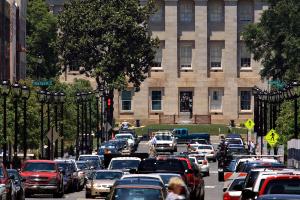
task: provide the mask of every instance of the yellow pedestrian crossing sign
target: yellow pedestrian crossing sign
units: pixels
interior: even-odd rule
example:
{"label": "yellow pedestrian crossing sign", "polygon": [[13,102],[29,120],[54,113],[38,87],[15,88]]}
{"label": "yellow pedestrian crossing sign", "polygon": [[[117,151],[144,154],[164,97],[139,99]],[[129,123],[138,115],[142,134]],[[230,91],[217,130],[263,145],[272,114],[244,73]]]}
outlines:
{"label": "yellow pedestrian crossing sign", "polygon": [[254,120],[248,119],[244,124],[247,129],[253,129],[255,125],[256,124],[252,121]]}
{"label": "yellow pedestrian crossing sign", "polygon": [[265,137],[265,139],[269,144],[272,148],[273,147],[277,144],[280,137],[278,133],[273,129],[271,129],[267,134]]}

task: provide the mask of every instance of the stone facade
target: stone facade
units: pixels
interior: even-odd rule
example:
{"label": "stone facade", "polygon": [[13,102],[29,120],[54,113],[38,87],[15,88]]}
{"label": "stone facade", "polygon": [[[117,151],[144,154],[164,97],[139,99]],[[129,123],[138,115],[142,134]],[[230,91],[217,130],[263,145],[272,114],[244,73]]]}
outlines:
{"label": "stone facade", "polygon": [[[243,41],[240,35],[243,25],[258,21],[263,10],[267,8],[266,2],[259,0],[167,0],[158,2],[158,17],[154,24],[151,20],[151,31],[153,36],[159,38],[161,42],[161,66],[152,68],[148,79],[143,83],[139,92],[134,92],[134,88],[128,88],[129,93],[115,92],[114,103],[114,115],[117,121],[133,121],[139,119],[142,124],[159,123],[225,123],[235,119],[237,123],[253,117],[253,98],[251,92],[252,86],[266,87],[266,82],[262,81],[259,74],[261,66],[251,58],[247,59],[242,50]],[[181,65],[184,53],[182,48],[186,43],[191,45],[191,66]],[[212,50],[215,44],[218,50]],[[187,10],[192,6],[191,13]],[[212,61],[220,59],[216,63]]]}

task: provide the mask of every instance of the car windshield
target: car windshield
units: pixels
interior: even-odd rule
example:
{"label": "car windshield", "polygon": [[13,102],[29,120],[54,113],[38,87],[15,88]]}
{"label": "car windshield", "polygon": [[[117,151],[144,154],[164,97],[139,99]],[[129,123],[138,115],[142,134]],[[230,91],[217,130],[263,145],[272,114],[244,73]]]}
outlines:
{"label": "car windshield", "polygon": [[115,200],[156,200],[162,200],[163,198],[161,190],[157,189],[152,189],[146,188],[148,189],[142,188],[117,188],[114,193],[112,199]]}
{"label": "car windshield", "polygon": [[115,138],[118,139],[130,139],[133,137],[130,135],[116,135]]}
{"label": "car windshield", "polygon": [[168,135],[159,135],[155,136],[156,138],[156,140],[172,140],[172,137]]}
{"label": "car windshield", "polygon": [[128,160],[112,160],[111,162],[110,169],[131,169],[138,168],[140,161],[138,160],[130,160],[126,159]]}
{"label": "car windshield", "polygon": [[86,169],[88,169],[88,167],[86,163],[76,163],[78,168],[81,170]]}
{"label": "car windshield", "polygon": [[162,179],[164,184],[168,184],[171,178],[175,177],[179,177],[180,179],[180,176],[178,176],[174,174],[175,175],[169,174],[160,174],[160,176]]}
{"label": "car windshield", "polygon": [[231,144],[242,144],[241,140],[234,139],[230,139],[225,141],[228,143]]}
{"label": "car windshield", "polygon": [[235,179],[230,186],[231,187],[227,190],[232,191],[241,191],[242,189],[242,185],[244,185],[245,179]]}
{"label": "car windshield", "polygon": [[286,180],[270,180],[267,185],[264,191],[264,194],[289,194],[300,195],[300,180],[298,179],[291,179],[287,178]]}
{"label": "car windshield", "polygon": [[26,163],[25,166],[22,171],[26,171],[41,172],[52,172],[56,171],[55,166],[55,164],[53,163],[44,163],[35,162],[31,163]]}
{"label": "car windshield", "polygon": [[110,171],[106,172],[95,172],[94,175],[94,179],[98,180],[103,179],[116,180],[121,178],[122,177],[122,173],[120,172],[113,172]]}
{"label": "car windshield", "polygon": [[200,145],[202,146],[198,146],[198,149],[203,150],[207,149],[208,150],[212,150],[213,149],[212,146],[204,146]]}
{"label": "car windshield", "polygon": [[70,165],[69,163],[61,162],[57,162],[57,166],[60,168],[63,168],[65,170],[69,169]]}

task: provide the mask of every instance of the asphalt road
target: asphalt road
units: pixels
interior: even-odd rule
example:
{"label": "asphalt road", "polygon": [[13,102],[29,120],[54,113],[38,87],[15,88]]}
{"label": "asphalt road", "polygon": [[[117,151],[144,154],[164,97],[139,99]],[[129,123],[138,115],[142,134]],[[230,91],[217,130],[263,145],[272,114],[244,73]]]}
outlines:
{"label": "asphalt road", "polygon": [[[210,176],[204,178],[205,182],[205,200],[220,200],[222,199],[223,191],[223,184],[218,182],[217,173],[217,163],[210,162]],[[66,194],[65,193],[64,199],[69,200],[81,200],[85,199],[85,191],[83,190],[84,191],[74,193]],[[37,195],[27,199],[33,200],[42,199],[42,200],[55,199],[50,195]],[[148,146],[146,143],[142,142],[140,144],[137,152],[148,152]],[[183,145],[179,145],[178,148],[178,152],[181,152],[186,151],[186,147]]]}

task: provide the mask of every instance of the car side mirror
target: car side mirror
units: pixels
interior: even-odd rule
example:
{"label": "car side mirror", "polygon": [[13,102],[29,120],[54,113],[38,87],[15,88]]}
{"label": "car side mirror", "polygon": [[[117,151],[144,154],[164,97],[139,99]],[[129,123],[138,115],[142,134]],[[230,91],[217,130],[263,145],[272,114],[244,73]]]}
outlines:
{"label": "car side mirror", "polygon": [[226,192],[227,188],[223,188],[223,192]]}
{"label": "car side mirror", "polygon": [[243,189],[242,191],[242,195],[243,199],[255,199],[256,195],[256,192],[254,192],[251,190],[247,189]]}

